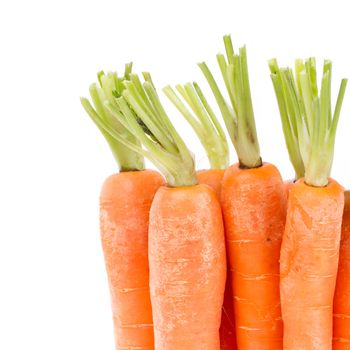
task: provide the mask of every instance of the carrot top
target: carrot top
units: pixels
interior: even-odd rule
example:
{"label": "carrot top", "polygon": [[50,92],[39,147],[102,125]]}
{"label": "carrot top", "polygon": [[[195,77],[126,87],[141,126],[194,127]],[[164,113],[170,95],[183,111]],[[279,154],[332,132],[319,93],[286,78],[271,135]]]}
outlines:
{"label": "carrot top", "polygon": [[279,68],[276,60],[270,60],[269,65],[279,107],[287,146],[290,156],[298,177],[303,176],[303,167],[305,171],[305,182],[311,186],[322,187],[327,185],[331,170],[333,159],[336,132],[347,81],[346,79],[342,79],[335,108],[333,114],[331,106],[331,81],[332,63],[328,60],[324,60],[321,90],[318,91],[316,71],[316,62],[313,57],[304,61],[299,59],[295,61],[295,78],[291,68]]}
{"label": "carrot top", "polygon": [[227,140],[223,129],[198,84],[194,82],[192,83],[187,83],[184,85],[176,85],[176,89],[186,103],[191,108],[192,112],[188,109],[184,103],[171,86],[167,86],[162,90],[188,122],[196,133],[203,146],[205,149],[212,169],[226,169],[229,164],[229,153]]}
{"label": "carrot top", "polygon": [[[136,137],[115,118],[111,114],[105,105],[108,101],[111,105],[116,105],[116,99],[121,96],[122,92],[125,88],[123,82],[129,80],[132,68],[132,63],[125,64],[125,69],[124,76],[118,77],[117,72],[111,72],[106,74],[102,71],[98,73],[98,84],[95,83],[91,84],[89,89],[93,107],[87,98],[81,98],[81,102],[85,110],[92,120],[97,126],[105,138],[108,143],[116,161],[119,166],[120,171],[144,170],[144,159],[143,155],[135,151],[135,146],[138,150],[140,143]],[[106,130],[113,130],[113,136]]]}
{"label": "carrot top", "polygon": [[293,80],[290,80],[292,74],[289,69],[279,69],[276,59],[270,59],[269,64],[271,74],[271,78],[274,88],[279,108],[283,131],[288,152],[290,160],[293,166],[295,173],[295,181],[305,176],[305,169],[299,146],[298,131],[295,112],[291,101],[292,97],[289,95],[288,84],[293,84]]}
{"label": "carrot top", "polygon": [[[141,142],[144,147],[134,146],[135,151],[151,160],[166,177],[168,185],[173,187],[186,186],[197,184],[197,180],[195,172],[195,164],[193,156],[172,124],[168,116],[161,103],[149,73],[143,73],[145,81],[142,83],[138,75],[134,74],[130,74],[130,80],[123,80],[124,88],[120,96],[116,99],[116,103],[111,103],[111,101],[106,101],[105,106],[112,116],[125,127],[125,129]],[[116,136],[114,130],[106,129],[114,137]]]}
{"label": "carrot top", "polygon": [[226,35],[224,39],[226,53],[226,57],[222,54],[217,54],[217,59],[230,100],[230,105],[224,98],[211,72],[205,62],[199,63],[199,66],[203,73],[214,95],[222,114],[227,129],[238,156],[241,168],[251,168],[260,167],[262,163],[257,135],[249,82],[246,47],[239,48],[239,53],[235,54],[230,36]]}

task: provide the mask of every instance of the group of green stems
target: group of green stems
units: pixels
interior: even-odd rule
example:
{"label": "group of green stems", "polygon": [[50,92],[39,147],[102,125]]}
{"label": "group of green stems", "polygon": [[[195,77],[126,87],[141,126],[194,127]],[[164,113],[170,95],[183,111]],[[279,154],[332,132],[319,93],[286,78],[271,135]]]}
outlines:
{"label": "group of green stems", "polygon": [[[161,102],[149,73],[143,73],[143,83],[137,74],[132,73],[132,63],[126,65],[124,75],[119,77],[116,72],[98,73],[98,83],[90,86],[92,105],[86,97],[81,99],[82,105],[107,140],[121,171],[143,170],[145,157],[155,164],[164,175],[170,186],[187,186],[196,184],[195,166],[194,157],[173,125]],[[291,68],[279,68],[276,59],[269,60],[271,76],[278,104],[287,148],[291,162],[295,170],[296,179],[304,177],[307,184],[318,187],[327,186],[333,160],[335,137],[347,80],[342,79],[334,112],[331,107],[331,79],[332,65],[329,60],[324,61],[321,89],[318,91],[315,58],[304,60],[296,60],[294,74]],[[235,54],[230,36],[224,36],[225,54],[217,54],[217,60],[227,92],[228,99],[224,96],[206,63],[199,63],[199,67],[204,75],[219,107],[228,134],[236,151],[241,169],[261,167],[262,163],[255,122],[249,81],[246,48],[242,47]],[[206,152],[212,169],[226,169],[229,164],[229,148],[225,133],[213,110],[199,85],[195,82],[176,86],[176,90],[168,85],[162,90],[196,133]]]}

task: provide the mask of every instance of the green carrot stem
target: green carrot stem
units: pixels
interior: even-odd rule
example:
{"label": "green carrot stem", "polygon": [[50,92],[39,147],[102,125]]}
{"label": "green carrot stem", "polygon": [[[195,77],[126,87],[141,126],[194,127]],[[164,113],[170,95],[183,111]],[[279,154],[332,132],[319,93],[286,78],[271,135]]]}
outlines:
{"label": "green carrot stem", "polygon": [[341,107],[346,89],[347,80],[343,79],[340,86],[336,105],[333,115],[331,105],[331,81],[332,63],[328,60],[324,61],[321,87],[320,92],[317,85],[316,68],[316,62],[313,57],[304,62],[298,59],[295,64],[295,79],[293,75],[291,69],[279,68],[275,59],[270,62],[271,75],[280,109],[282,124],[284,124],[285,135],[288,151],[290,148],[292,153],[291,160],[300,178],[302,168],[300,162],[304,164],[305,182],[311,186],[322,187],[327,185],[331,170],[333,160],[336,131],[339,119]]}
{"label": "green carrot stem", "polygon": [[288,92],[294,94],[295,99],[296,90],[292,88],[289,90],[287,86],[290,82],[290,71],[281,71],[278,66],[277,61],[274,59],[269,61],[269,65],[271,73],[271,77],[276,96],[280,114],[284,136],[289,156],[295,172],[295,180],[304,177],[305,171],[304,164],[300,152],[298,138],[296,121],[299,110],[295,110],[293,103],[291,102],[291,98],[288,94]]}
{"label": "green carrot stem", "polygon": [[215,115],[198,84],[194,83],[192,84],[188,83],[184,85],[177,85],[176,89],[183,99],[191,109],[194,114],[194,116],[189,110],[178,95],[170,86],[166,86],[163,90],[164,93],[189,123],[197,135],[200,141],[205,149],[212,169],[224,169],[228,168],[229,158],[228,146],[225,134]]}
{"label": "green carrot stem", "polygon": [[146,81],[142,84],[138,76],[132,75],[130,81],[124,82],[124,89],[121,95],[116,101],[117,107],[107,103],[106,107],[111,115],[123,125],[138,139],[147,151],[147,156],[159,169],[163,173],[167,180],[168,185],[173,187],[184,186],[189,186],[197,184],[197,180],[195,172],[194,160],[193,156],[174,127],[161,103],[149,73],[143,73]]}
{"label": "green carrot stem", "polygon": [[[81,100],[82,105],[87,113],[100,130],[109,145],[120,171],[144,170],[144,159],[143,154],[139,152],[140,148],[140,143],[119,121],[112,117],[105,105],[108,102],[116,106],[116,97],[120,95],[124,89],[123,82],[130,78],[132,63],[125,65],[125,72],[123,77],[119,78],[116,73],[110,73],[106,74],[102,71],[97,74],[99,85],[95,84],[91,85],[89,90],[93,105],[87,99],[83,98]],[[117,137],[112,136],[111,133],[119,136]]]}
{"label": "green carrot stem", "polygon": [[205,63],[200,63],[199,66],[203,73],[214,95],[222,114],[226,127],[236,151],[242,168],[254,168],[262,165],[259,143],[257,136],[248,73],[247,56],[245,47],[240,48],[239,53],[235,54],[230,36],[224,36],[224,41],[226,56],[218,53],[217,59],[230,101],[230,106],[225,100],[211,72]]}

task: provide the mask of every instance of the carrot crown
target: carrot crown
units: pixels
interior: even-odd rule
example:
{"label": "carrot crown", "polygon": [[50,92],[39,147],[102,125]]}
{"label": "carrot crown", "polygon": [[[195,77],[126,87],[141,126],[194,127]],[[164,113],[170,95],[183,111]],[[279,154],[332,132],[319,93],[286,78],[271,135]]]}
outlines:
{"label": "carrot crown", "polygon": [[241,168],[254,168],[262,165],[259,143],[257,136],[248,75],[247,56],[245,47],[240,48],[238,54],[234,53],[232,42],[230,36],[224,36],[224,41],[226,53],[226,57],[222,54],[217,54],[217,59],[230,101],[230,105],[224,98],[211,72],[205,62],[199,63],[199,66],[203,73],[214,95],[224,120],[227,129],[238,156]]}
{"label": "carrot crown", "polygon": [[[123,77],[118,77],[116,72],[106,74],[102,71],[98,73],[98,83],[91,84],[89,89],[93,107],[87,98],[81,98],[81,102],[85,110],[92,120],[97,126],[105,138],[110,147],[116,161],[119,166],[120,171],[144,170],[144,156],[134,150],[140,148],[140,143],[134,135],[127,130],[118,120],[114,118],[104,104],[108,102],[113,105],[116,105],[116,99],[121,95],[124,88],[123,82],[129,80],[132,67],[131,63],[125,65],[125,72]],[[114,137],[107,131],[107,130],[113,130]]]}
{"label": "carrot crown", "polygon": [[166,86],[163,91],[173,104],[177,108],[194,130],[205,149],[212,169],[226,169],[229,164],[229,151],[226,136],[212,109],[208,103],[203,93],[198,84],[194,82],[193,84],[189,83],[182,85],[176,85],[176,89],[183,99],[193,112],[192,114],[171,86]]}
{"label": "carrot crown", "polygon": [[[311,186],[322,187],[327,185],[331,170],[333,160],[335,139],[341,108],[346,88],[347,80],[343,79],[340,85],[336,104],[333,114],[331,106],[331,81],[332,63],[328,60],[324,60],[321,88],[320,92],[317,87],[316,64],[314,57],[304,61],[299,59],[295,61],[295,78],[292,70],[288,68],[279,68],[276,60],[271,60],[270,65],[277,98],[280,108],[282,120],[286,125],[285,130],[285,134],[287,145],[291,142],[296,164],[302,161],[305,169],[305,182]],[[297,153],[297,148],[299,151],[299,156]]]}
{"label": "carrot crown", "polygon": [[165,176],[169,185],[173,187],[184,186],[189,186],[197,184],[197,180],[195,172],[195,164],[193,156],[172,124],[161,103],[149,73],[143,73],[145,81],[142,84],[137,74],[130,74],[130,81],[124,80],[124,89],[121,96],[116,99],[116,104],[107,101],[105,105],[113,117],[118,121],[133,135],[141,142],[145,149],[139,147],[137,152],[145,156],[153,162]]}

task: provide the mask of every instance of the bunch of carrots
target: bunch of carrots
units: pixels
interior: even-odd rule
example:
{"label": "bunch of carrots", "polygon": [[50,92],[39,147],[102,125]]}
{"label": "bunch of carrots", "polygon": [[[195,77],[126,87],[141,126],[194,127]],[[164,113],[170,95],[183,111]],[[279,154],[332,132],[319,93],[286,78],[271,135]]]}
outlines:
{"label": "bunch of carrots", "polygon": [[[320,89],[317,80],[315,59],[296,60],[294,71],[290,68],[280,68],[276,59],[269,60],[269,68],[289,157],[295,171],[295,178],[284,182],[277,167],[262,160],[256,127],[249,81],[246,47],[234,51],[230,36],[224,36],[225,54],[216,55],[225,88],[221,88],[205,61],[199,64],[225,125],[221,124],[203,91],[196,82],[164,87],[163,92],[196,133],[208,157],[210,169],[196,170],[194,156],[169,118],[149,73],[143,73],[143,79],[132,71],[132,64],[126,64],[124,74],[98,72],[98,82],[90,86],[91,101],[82,97],[81,103],[108,143],[119,168],[119,172],[108,177],[103,185],[100,198],[100,219],[101,237],[109,284],[117,350],[241,350],[311,350],[350,349],[350,194],[330,176],[334,152],[335,137],[347,81],[342,79],[334,110],[331,105],[332,62],[324,61]],[[240,160],[230,166],[229,146],[227,134]],[[145,159],[151,161],[159,171],[145,169]]]}

